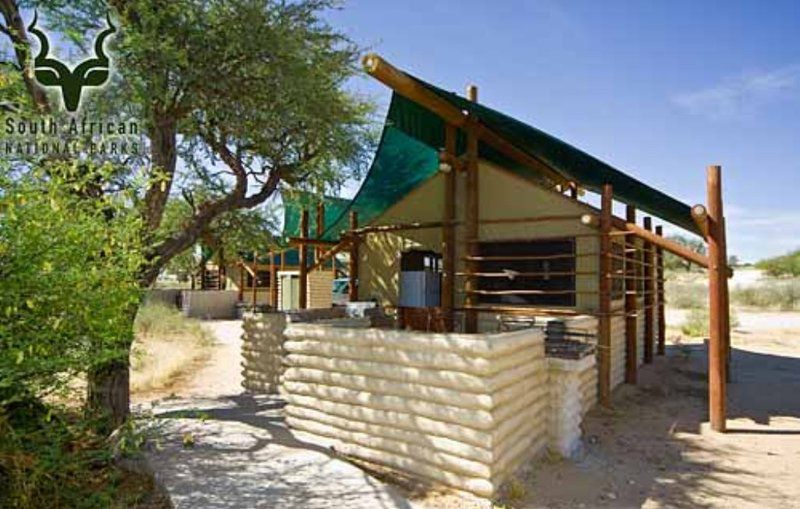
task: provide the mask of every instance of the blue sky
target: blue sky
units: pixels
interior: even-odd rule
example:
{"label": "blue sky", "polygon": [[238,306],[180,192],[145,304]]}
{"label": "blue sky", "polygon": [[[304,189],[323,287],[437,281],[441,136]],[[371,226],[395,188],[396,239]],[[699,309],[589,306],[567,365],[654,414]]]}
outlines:
{"label": "blue sky", "polygon": [[[800,1],[741,2],[657,1],[447,0],[349,0],[341,11],[330,14],[330,20],[360,44],[382,55],[394,64],[444,88],[462,93],[467,84],[474,83],[480,87],[480,101],[559,137],[647,183],[690,204],[705,201],[705,166],[722,164],[729,233],[729,252],[750,261],[800,248],[800,204],[797,200],[800,168]],[[353,84],[385,106],[390,96],[388,89],[366,78]]]}

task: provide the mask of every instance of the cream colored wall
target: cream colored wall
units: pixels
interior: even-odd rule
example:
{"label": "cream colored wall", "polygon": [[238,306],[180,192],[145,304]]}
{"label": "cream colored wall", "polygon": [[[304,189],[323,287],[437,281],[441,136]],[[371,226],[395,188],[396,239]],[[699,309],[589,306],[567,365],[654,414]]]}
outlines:
{"label": "cream colored wall", "polygon": [[[359,300],[375,299],[382,305],[393,306],[397,304],[399,292],[400,252],[413,248],[430,249],[441,253],[441,228],[411,230],[393,233],[375,233],[367,235],[359,250]],[[443,183],[443,175],[438,174],[408,194],[405,198],[394,205],[372,224],[377,225],[384,225],[415,222],[438,221],[442,219],[444,190]]]}
{"label": "cream colored wall", "polygon": [[[593,210],[583,204],[538,186],[482,160],[479,173],[480,219],[495,219],[563,215],[579,216]],[[383,305],[396,305],[398,296],[399,270],[399,256],[402,251],[413,248],[432,249],[441,253],[441,228],[368,235],[359,252],[359,299],[376,299]],[[372,224],[389,224],[422,221],[437,221],[443,219],[444,175],[438,174],[405,197]],[[577,219],[529,223],[481,224],[479,232],[481,240],[505,240],[566,237],[596,233],[596,229],[583,224]],[[463,251],[465,204],[465,173],[456,174],[456,219],[463,223],[456,227],[456,272],[464,272]],[[580,292],[597,292],[598,256],[578,256],[575,270],[594,274],[576,276],[576,290]],[[598,253],[599,248],[597,237],[577,237],[576,242],[576,254]],[[576,297],[576,308],[593,312],[597,307],[597,295],[590,293],[579,293]],[[455,306],[463,305],[464,295],[456,292]],[[456,288],[463,288],[463,278],[456,278]]]}
{"label": "cream colored wall", "polygon": [[[282,389],[287,405],[284,410],[287,423],[293,430],[308,433],[315,444],[335,446],[337,451],[403,470],[415,476],[486,497],[491,497],[521,464],[544,451],[548,437],[548,415],[560,413],[561,397],[550,403],[548,372],[542,331],[532,329],[488,335],[438,334],[412,333],[404,331],[323,326],[315,324],[290,324],[285,331],[285,366]],[[579,430],[581,415],[569,413],[567,425]]]}

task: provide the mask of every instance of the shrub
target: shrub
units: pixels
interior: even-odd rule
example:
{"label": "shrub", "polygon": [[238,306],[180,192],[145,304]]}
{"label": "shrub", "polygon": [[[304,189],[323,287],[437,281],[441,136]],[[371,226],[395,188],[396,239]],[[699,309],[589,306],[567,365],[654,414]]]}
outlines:
{"label": "shrub", "polygon": [[769,308],[789,311],[797,309],[800,298],[800,280],[796,279],[790,279],[788,280],[776,280],[738,288],[734,288],[731,292],[731,299],[733,303],[742,306],[758,308]]}
{"label": "shrub", "polygon": [[[695,337],[707,337],[709,334],[709,313],[708,308],[697,308],[689,311],[681,327],[682,333],[688,336]],[[733,328],[739,325],[738,317],[733,309],[730,310],[730,327]]]}

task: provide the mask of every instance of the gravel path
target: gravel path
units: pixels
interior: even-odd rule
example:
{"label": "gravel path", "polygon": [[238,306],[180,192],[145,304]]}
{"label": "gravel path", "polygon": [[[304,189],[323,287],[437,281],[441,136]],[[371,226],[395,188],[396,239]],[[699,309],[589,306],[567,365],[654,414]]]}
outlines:
{"label": "gravel path", "polygon": [[282,414],[283,403],[277,396],[245,394],[241,385],[240,351],[242,330],[240,321],[215,321],[204,324],[215,332],[217,343],[211,361],[195,373],[185,387],[178,392],[180,399],[168,399],[152,403],[153,425],[158,430],[159,446],[147,454],[147,461],[159,482],[166,490],[176,509],[316,508],[411,508],[410,503],[393,488],[371,477],[352,464],[337,457],[329,450],[303,441],[285,426]]}

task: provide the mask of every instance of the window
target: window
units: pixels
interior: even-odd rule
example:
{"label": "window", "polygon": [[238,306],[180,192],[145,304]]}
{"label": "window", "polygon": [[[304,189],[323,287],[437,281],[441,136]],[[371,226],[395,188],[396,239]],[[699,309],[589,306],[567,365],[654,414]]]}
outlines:
{"label": "window", "polygon": [[478,272],[484,275],[478,278],[478,289],[487,293],[479,295],[479,302],[491,304],[555,306],[575,306],[575,242],[574,238],[544,240],[485,242],[479,244],[478,255],[482,260],[478,261]]}
{"label": "window", "polygon": [[[270,285],[270,270],[257,270],[257,288],[268,288]],[[245,287],[253,289],[253,276],[248,272],[246,272],[246,280]]]}

